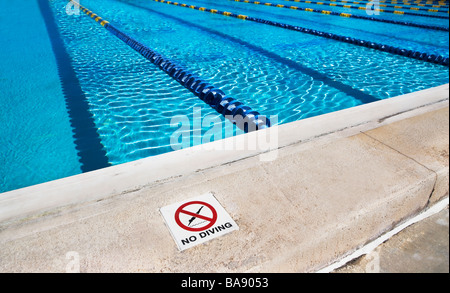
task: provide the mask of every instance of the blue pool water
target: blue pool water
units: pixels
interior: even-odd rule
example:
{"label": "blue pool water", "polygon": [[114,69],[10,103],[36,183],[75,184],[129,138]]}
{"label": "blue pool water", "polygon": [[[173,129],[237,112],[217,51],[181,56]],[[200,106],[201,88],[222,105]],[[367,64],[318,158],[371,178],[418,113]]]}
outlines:
{"label": "blue pool water", "polygon": [[[0,11],[0,34],[2,38],[0,51],[0,97],[0,193],[111,165],[115,165],[171,151],[175,149],[242,133],[209,106],[83,13],[79,15],[67,15],[64,0],[37,0],[27,1],[11,0],[9,11]],[[80,3],[145,45],[187,68],[193,73],[264,115],[278,115],[278,123],[286,123],[448,83],[449,68],[442,66],[284,29],[147,0],[81,0]],[[446,32],[243,3],[226,0],[185,0],[179,2],[242,14],[438,55],[449,56],[449,38]],[[170,139],[179,129],[179,124],[171,124],[171,119],[181,115],[194,122],[203,117],[200,132],[191,133],[191,140],[174,142]],[[448,27],[448,19],[440,19],[382,13],[377,17]],[[365,15],[361,10],[275,0],[266,2]],[[214,125],[220,125],[217,135],[206,137]]]}

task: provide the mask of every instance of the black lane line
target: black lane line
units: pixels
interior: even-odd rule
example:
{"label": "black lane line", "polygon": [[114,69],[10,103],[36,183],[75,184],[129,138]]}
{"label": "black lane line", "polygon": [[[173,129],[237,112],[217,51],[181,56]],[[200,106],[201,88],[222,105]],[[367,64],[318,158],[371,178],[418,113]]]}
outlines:
{"label": "black lane line", "polygon": [[78,152],[82,172],[87,172],[110,166],[106,152],[102,143],[96,126],[92,114],[89,110],[89,103],[82,89],[73,67],[71,59],[65,47],[49,4],[49,0],[38,0],[40,11],[45,23],[56,61],[62,88],[73,132],[74,143]]}
{"label": "black lane line", "polygon": [[[354,14],[350,13],[345,17],[364,20],[377,22],[381,22],[391,24],[422,28],[426,29],[442,31],[449,31],[449,27],[444,27],[431,25],[427,25],[423,24],[406,21],[392,20],[366,16],[358,14]],[[283,6],[279,6],[275,3],[262,2],[254,1],[243,2],[243,0],[234,0],[235,1],[240,3],[251,4],[257,4],[261,6],[266,6],[293,10],[292,7],[296,7],[295,11],[296,10],[300,12],[308,12],[306,11],[323,14],[326,12],[325,16],[326,15],[337,16],[342,17],[342,12],[319,9],[297,6],[292,6],[279,4]],[[337,5],[336,7],[345,7],[344,5],[340,6]],[[233,0],[227,0],[232,2]],[[315,4],[312,1],[311,4]],[[299,1],[295,3],[300,3]]]}
{"label": "black lane line", "polygon": [[323,74],[313,69],[304,66],[296,62],[281,56],[257,46],[244,41],[238,38],[199,25],[171,15],[167,14],[142,6],[118,0],[116,0],[124,4],[136,7],[136,8],[143,9],[162,16],[168,18],[175,20],[183,24],[205,31],[209,33],[239,44],[248,48],[277,62],[310,76],[315,80],[322,81],[323,83],[359,100],[363,103],[369,103],[380,100],[382,100],[350,86],[334,80]]}
{"label": "black lane line", "polygon": [[234,18],[246,20],[282,28],[325,38],[352,44],[357,46],[364,47],[406,57],[431,63],[442,65],[448,67],[450,59],[444,56],[409,50],[392,46],[345,36],[311,29],[283,23],[276,22],[244,15],[240,15],[233,13],[191,5],[175,2],[163,0],[154,0],[152,1],[198,10]]}
{"label": "black lane line", "polygon": [[[265,11],[255,10],[249,7],[244,8],[240,7],[239,8],[229,4],[221,3],[216,3],[213,5],[225,7],[233,9],[239,9],[242,11],[252,13],[259,13],[267,16],[274,17],[276,20],[273,21],[281,21],[279,18],[282,16],[283,19],[295,21],[305,21],[305,19],[301,17],[295,16],[282,15]],[[358,27],[353,27],[352,30],[364,33],[370,33],[371,35],[375,35],[381,37],[386,37],[391,39],[394,38],[397,40],[401,40],[409,42],[413,42],[417,44],[421,44],[423,45],[430,46],[429,43],[418,40],[413,40],[401,37],[401,36],[394,36],[376,32],[359,29]],[[195,0],[195,2],[206,4],[204,0]],[[327,22],[329,23],[323,23],[328,26],[335,26],[337,25]],[[340,25],[337,26],[337,27],[345,29],[349,29],[350,28]],[[443,48],[448,48],[443,45],[435,45],[436,47]],[[240,3],[242,2],[237,2]],[[354,18],[357,19],[359,18]],[[390,23],[385,23],[388,24]]]}

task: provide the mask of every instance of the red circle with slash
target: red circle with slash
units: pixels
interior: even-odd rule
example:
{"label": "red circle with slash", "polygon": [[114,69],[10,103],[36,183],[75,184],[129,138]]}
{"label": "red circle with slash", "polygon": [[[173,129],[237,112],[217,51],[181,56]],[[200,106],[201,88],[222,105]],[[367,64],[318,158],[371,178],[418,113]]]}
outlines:
{"label": "red circle with slash", "polygon": [[[217,219],[217,213],[213,206],[205,202],[199,201],[192,201],[185,203],[178,208],[175,213],[175,220],[178,225],[182,228],[189,231],[194,232],[204,231],[214,225]],[[206,221],[209,223],[204,226],[197,228],[190,227],[182,223],[180,219],[180,214],[184,214],[192,216],[191,220],[198,218]],[[191,205],[202,205],[201,209],[206,206],[211,212],[213,217],[208,217],[200,214],[200,212],[196,213],[183,209]]]}

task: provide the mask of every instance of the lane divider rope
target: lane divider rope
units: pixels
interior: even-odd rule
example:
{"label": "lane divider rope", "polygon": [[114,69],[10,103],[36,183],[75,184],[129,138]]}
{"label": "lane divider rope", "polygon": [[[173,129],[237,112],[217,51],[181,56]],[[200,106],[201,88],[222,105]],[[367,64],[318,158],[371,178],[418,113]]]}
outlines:
{"label": "lane divider rope", "polygon": [[[421,5],[421,1],[410,2],[406,0],[392,1],[380,0],[379,3],[388,3],[396,5],[394,4],[399,4],[399,2],[403,2],[400,4],[405,5],[415,6],[426,7],[435,7],[433,8],[441,7],[448,8],[448,3],[446,3],[442,1],[435,3],[428,1],[430,3],[422,4]],[[367,3],[374,1],[372,0],[358,0]],[[323,0],[326,1],[336,2],[338,0]],[[353,1],[339,0],[342,2],[351,2]]]}
{"label": "lane divider rope", "polygon": [[[438,15],[428,15],[417,13],[410,12],[406,11],[392,10],[379,9],[375,9],[371,11],[378,12],[382,12],[394,14],[399,15],[409,15],[423,17],[434,18],[445,19],[449,19],[449,17],[448,16]],[[366,10],[366,7],[351,5],[347,5],[332,3],[327,3],[312,1],[308,1],[304,3],[307,3],[312,2],[309,4],[323,5],[335,7],[347,8],[351,9]],[[283,0],[286,1],[293,2],[297,2],[299,1],[291,0]]]}
{"label": "lane divider rope", "polygon": [[[430,12],[435,13],[435,12],[448,13],[448,10],[444,11],[438,9],[442,7],[439,5],[428,6],[426,7],[439,8],[437,9],[430,9],[418,7],[412,7],[412,4],[408,3],[396,4],[380,4],[381,2],[380,0],[378,6],[382,7],[386,7],[400,9],[420,11]],[[346,4],[349,3],[360,5],[366,5],[375,2],[369,1],[364,1],[358,2],[359,1],[354,1],[338,0],[340,1],[332,0],[323,0],[320,2],[325,2],[325,5],[329,5],[329,2],[338,2]],[[310,3],[310,1],[304,0],[294,0],[294,2],[309,3]]]}
{"label": "lane divider rope", "polygon": [[[412,5],[425,7],[434,5],[439,6],[449,6],[447,5],[449,4],[444,1],[425,1],[423,2],[419,0],[418,1],[404,0],[381,0],[377,1],[380,3],[384,3],[399,4],[400,2],[406,5]],[[347,2],[353,2],[350,0],[323,0],[325,1],[329,1],[334,2],[338,1]],[[359,0],[357,1],[366,2],[371,2],[374,0]],[[426,4],[421,4],[424,3]]]}
{"label": "lane divider rope", "polygon": [[255,22],[300,32],[312,35],[330,39],[376,50],[423,61],[431,63],[443,65],[449,68],[449,58],[444,56],[415,51],[377,43],[330,33],[319,31],[312,29],[262,19],[234,13],[192,5],[164,0],[152,0],[156,2],[178,6],[211,13]]}
{"label": "lane divider rope", "polygon": [[120,39],[137,52],[157,66],[175,80],[218,112],[230,120],[234,124],[245,132],[249,132],[270,127],[270,119],[233,98],[227,95],[221,90],[217,88],[197,77],[186,69],[151,49],[129,36],[122,32],[110,23],[88,9],[73,0],[69,0],[76,6],[87,15],[104,27],[108,31]]}
{"label": "lane divider rope", "polygon": [[[381,19],[373,17],[364,16],[351,14],[347,13],[341,13],[332,11],[312,9],[310,8],[304,8],[296,6],[289,6],[280,4],[276,4],[258,1],[242,0],[230,0],[228,1],[240,2],[250,4],[269,6],[273,7],[290,9],[300,11],[320,13],[326,15],[340,16],[342,17],[360,19],[379,22],[415,27],[434,30],[445,31],[449,31],[449,27],[432,26],[414,23],[401,21]],[[312,1],[306,1],[308,2],[315,3]]]}

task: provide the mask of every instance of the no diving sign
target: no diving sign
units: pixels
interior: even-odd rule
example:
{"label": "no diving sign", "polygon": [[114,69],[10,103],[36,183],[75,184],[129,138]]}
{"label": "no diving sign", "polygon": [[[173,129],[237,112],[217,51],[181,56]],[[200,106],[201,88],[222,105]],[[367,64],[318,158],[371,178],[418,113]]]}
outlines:
{"label": "no diving sign", "polygon": [[160,211],[179,249],[183,250],[205,242],[233,231],[239,229],[237,225],[230,216],[211,193],[210,193],[187,200],[160,208]]}

